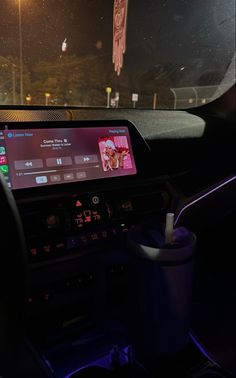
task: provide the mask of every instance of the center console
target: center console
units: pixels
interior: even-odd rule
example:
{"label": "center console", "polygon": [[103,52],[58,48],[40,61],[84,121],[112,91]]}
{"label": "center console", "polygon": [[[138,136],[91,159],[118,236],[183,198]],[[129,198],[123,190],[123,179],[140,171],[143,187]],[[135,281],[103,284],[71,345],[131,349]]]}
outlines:
{"label": "center console", "polygon": [[[153,217],[161,219],[169,205],[170,197],[162,179],[153,179],[151,173],[151,153],[146,143],[131,123],[126,121],[80,122],[68,122],[6,123],[0,127],[0,168],[17,202],[24,228],[28,251],[29,292],[26,299],[28,315],[28,335],[42,355],[46,355],[54,369],[63,370],[62,365],[72,366],[76,360],[75,350],[85,352],[91,340],[101,341],[99,334],[111,334],[99,349],[104,351],[118,341],[124,346],[127,342],[124,329],[120,330],[120,321],[124,318],[127,307],[127,290],[129,273],[129,258],[126,246],[127,232],[137,224]],[[63,360],[60,353],[54,353],[54,346],[60,345],[62,349],[69,340],[77,345]],[[86,355],[81,362],[86,363]],[[87,343],[82,335],[86,335]],[[105,332],[104,323],[108,328]]]}
{"label": "center console", "polygon": [[[168,377],[179,372],[180,376],[190,376],[181,364],[181,359],[188,360],[197,355],[195,366],[209,366],[208,361],[192,341],[177,359],[168,356],[170,363],[168,367],[165,360],[159,360],[158,366],[147,366],[137,361],[133,352],[131,330],[141,344],[140,355],[153,354],[156,362],[156,356],[170,350],[168,340],[173,339],[172,351],[178,352],[188,342],[176,336],[178,332],[187,336],[186,323],[186,297],[183,293],[191,281],[193,271],[187,268],[192,261],[191,255],[175,261],[178,251],[186,251],[179,245],[174,249],[159,249],[154,245],[155,254],[159,257],[155,263],[149,258],[150,246],[139,256],[141,243],[148,238],[150,243],[157,242],[155,230],[161,231],[165,216],[171,205],[171,196],[164,177],[155,177],[152,173],[153,164],[162,164],[153,160],[149,148],[132,123],[125,121],[66,122],[8,123],[0,125],[0,169],[13,193],[19,209],[24,229],[28,253],[27,261],[29,289],[26,297],[28,337],[39,362],[45,369],[47,377],[66,378],[103,376],[112,377]],[[136,255],[131,252],[129,243],[131,235],[135,235]],[[158,352],[155,351],[156,337],[159,338]],[[178,298],[180,292],[183,307]],[[193,364],[187,368],[193,371]],[[154,235],[150,226],[154,226]],[[164,257],[160,258],[160,250]]]}

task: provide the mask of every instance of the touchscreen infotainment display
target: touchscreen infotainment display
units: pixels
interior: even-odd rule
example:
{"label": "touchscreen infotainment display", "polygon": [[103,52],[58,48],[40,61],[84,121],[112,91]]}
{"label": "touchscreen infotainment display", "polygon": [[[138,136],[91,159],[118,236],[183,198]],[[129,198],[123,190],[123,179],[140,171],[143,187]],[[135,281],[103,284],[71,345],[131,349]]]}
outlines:
{"label": "touchscreen infotainment display", "polygon": [[137,173],[128,127],[83,127],[81,128],[60,128],[38,129],[4,130],[0,132],[0,168],[7,180],[9,186],[13,189],[18,189],[51,185],[105,178],[111,178],[119,176],[133,175]]}

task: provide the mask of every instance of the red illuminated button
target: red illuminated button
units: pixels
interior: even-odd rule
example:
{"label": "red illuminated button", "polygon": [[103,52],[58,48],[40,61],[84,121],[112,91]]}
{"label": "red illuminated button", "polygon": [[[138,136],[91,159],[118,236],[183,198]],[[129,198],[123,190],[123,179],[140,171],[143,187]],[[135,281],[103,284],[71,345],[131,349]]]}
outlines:
{"label": "red illuminated button", "polygon": [[81,207],[82,205],[82,203],[78,200],[77,199],[76,206],[77,207]]}
{"label": "red illuminated button", "polygon": [[99,221],[101,219],[101,215],[96,211],[92,211],[92,214],[94,221]]}
{"label": "red illuminated button", "polygon": [[85,223],[90,223],[92,220],[92,216],[91,218],[92,213],[91,215],[91,210],[85,210],[84,212],[83,210],[84,219]]}
{"label": "red illuminated button", "polygon": [[31,256],[35,257],[36,256],[38,255],[38,249],[36,248],[30,248],[30,252]]}
{"label": "red illuminated button", "polygon": [[83,227],[84,222],[83,215],[82,213],[79,213],[75,219],[75,221],[78,227],[79,228]]}

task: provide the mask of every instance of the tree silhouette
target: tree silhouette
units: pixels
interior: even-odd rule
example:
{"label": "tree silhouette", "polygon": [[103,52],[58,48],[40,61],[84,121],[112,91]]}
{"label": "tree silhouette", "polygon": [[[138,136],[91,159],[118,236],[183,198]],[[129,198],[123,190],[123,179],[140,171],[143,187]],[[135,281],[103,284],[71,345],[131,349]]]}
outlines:
{"label": "tree silhouette", "polygon": [[[19,59],[11,56],[6,57],[0,56],[0,103],[3,104],[13,104],[15,99],[16,104],[20,102],[20,66]],[[31,86],[30,73],[27,67],[24,64],[23,69],[23,73],[24,93],[25,97],[31,90]]]}

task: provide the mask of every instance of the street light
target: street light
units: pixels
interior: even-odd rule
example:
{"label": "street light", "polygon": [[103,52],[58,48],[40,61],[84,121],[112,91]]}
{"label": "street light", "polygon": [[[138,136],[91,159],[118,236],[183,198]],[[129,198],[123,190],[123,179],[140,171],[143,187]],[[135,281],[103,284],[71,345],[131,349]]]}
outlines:
{"label": "street light", "polygon": [[110,87],[106,87],[107,99],[107,108],[111,107],[110,106],[110,97],[112,90],[112,88]]}
{"label": "street light", "polygon": [[27,106],[28,104],[29,106],[32,99],[31,95],[29,93],[26,97]]}
{"label": "street light", "polygon": [[51,97],[51,94],[47,92],[43,95],[45,95],[45,105],[48,106],[50,97]]}
{"label": "street light", "polygon": [[22,34],[22,24],[21,5],[21,0],[18,0],[18,10],[19,28],[19,46],[20,64],[20,102],[22,106],[24,103],[24,96],[23,77],[23,53]]}

